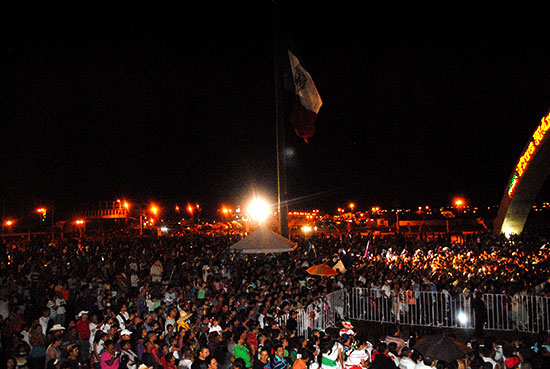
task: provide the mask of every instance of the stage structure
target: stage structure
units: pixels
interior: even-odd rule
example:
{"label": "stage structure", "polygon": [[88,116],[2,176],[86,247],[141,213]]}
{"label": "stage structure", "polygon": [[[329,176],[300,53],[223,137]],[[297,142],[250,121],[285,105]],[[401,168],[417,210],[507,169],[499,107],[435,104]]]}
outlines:
{"label": "stage structure", "polygon": [[550,113],[541,119],[541,122],[526,145],[512,174],[509,182],[501,201],[498,213],[494,223],[493,231],[496,235],[503,233],[507,236],[514,234],[521,234],[523,230],[527,217],[532,207],[537,195],[550,172],[550,145],[547,132],[550,128]]}
{"label": "stage structure", "polygon": [[95,219],[122,219],[129,218],[129,207],[126,202],[122,202],[119,200],[115,201],[112,201],[100,203],[97,209],[89,210],[79,213],[77,217],[88,219],[88,220]]}

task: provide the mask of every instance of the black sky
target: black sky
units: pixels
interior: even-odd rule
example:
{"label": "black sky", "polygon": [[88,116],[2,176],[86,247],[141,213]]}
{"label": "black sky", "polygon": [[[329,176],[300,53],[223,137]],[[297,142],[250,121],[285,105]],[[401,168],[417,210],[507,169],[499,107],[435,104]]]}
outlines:
{"label": "black sky", "polygon": [[[254,190],[276,197],[272,7],[270,0],[248,4],[208,3],[180,8],[98,9],[14,12],[2,27],[2,156],[1,167],[3,204],[8,214],[52,199],[67,210],[116,198],[178,202],[191,200],[214,206],[222,202],[236,202]],[[382,7],[361,3],[314,3],[315,9],[288,1],[281,8],[295,44],[324,101],[317,122],[317,134],[305,145],[288,130],[287,145],[293,153],[288,166],[288,197],[302,199],[292,206],[330,208],[351,200],[366,208],[375,205],[390,206],[445,205],[457,194],[478,205],[497,204],[526,141],[550,107],[550,51],[545,11],[520,5],[496,7],[465,5],[390,5]]]}

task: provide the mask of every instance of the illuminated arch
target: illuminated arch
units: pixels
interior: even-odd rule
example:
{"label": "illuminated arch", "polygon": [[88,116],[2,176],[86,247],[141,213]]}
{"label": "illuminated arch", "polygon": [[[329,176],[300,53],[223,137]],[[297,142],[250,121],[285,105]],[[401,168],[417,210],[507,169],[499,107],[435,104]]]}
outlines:
{"label": "illuminated arch", "polygon": [[547,132],[550,128],[550,113],[542,118],[540,124],[537,128],[528,142],[515,168],[501,201],[497,217],[495,220],[493,229],[495,234],[499,234],[504,233],[507,237],[511,234],[520,234],[523,230],[527,217],[539,191],[550,172],[550,140],[547,136]]}

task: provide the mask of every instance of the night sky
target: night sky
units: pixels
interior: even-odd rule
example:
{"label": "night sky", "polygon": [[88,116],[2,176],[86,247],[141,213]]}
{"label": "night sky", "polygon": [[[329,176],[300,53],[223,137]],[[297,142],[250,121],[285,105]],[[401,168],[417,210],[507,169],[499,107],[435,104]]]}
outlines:
{"label": "night sky", "polygon": [[[53,200],[57,206],[67,212],[117,198],[165,203],[199,202],[207,207],[240,202],[254,191],[268,195],[276,202],[275,120],[272,9],[271,0],[244,4],[225,2],[174,8],[104,9],[28,11],[14,12],[2,26],[1,71],[1,189],[4,214],[13,214]],[[314,8],[287,2],[280,8],[303,64],[313,77],[324,103],[316,123],[317,133],[307,145],[287,129],[288,161],[288,191],[292,209],[315,207],[328,210],[354,200],[360,208],[449,204],[454,195],[461,195],[474,205],[497,205],[524,145],[550,107],[550,53],[547,15],[543,10],[519,5],[495,8],[460,4],[373,6],[367,3],[315,2]]]}

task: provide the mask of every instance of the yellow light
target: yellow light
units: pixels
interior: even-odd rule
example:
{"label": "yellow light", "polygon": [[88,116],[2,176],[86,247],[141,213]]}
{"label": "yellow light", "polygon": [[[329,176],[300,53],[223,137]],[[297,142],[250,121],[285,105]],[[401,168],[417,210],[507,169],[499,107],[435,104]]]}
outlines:
{"label": "yellow light", "polygon": [[155,205],[151,205],[150,210],[150,211],[156,216],[159,210],[157,206]]}
{"label": "yellow light", "polygon": [[308,233],[312,231],[312,227],[310,226],[304,226],[301,228],[304,233]]}
{"label": "yellow light", "polygon": [[79,219],[75,221],[75,224],[78,225],[82,225],[86,222],[84,220],[80,219]]}
{"label": "yellow light", "polygon": [[352,211],[355,207],[355,203],[352,202],[349,204],[349,207]]}
{"label": "yellow light", "polygon": [[124,208],[128,210],[130,206],[128,202],[124,201],[123,206]]}
{"label": "yellow light", "polygon": [[222,211],[224,214],[228,214],[229,210],[228,209],[224,207],[223,209],[222,207]]}
{"label": "yellow light", "polygon": [[36,212],[39,213],[43,214],[47,211],[46,210],[45,208],[40,208],[36,209]]}
{"label": "yellow light", "polygon": [[270,207],[268,203],[264,200],[259,198],[254,198],[251,202],[248,207],[248,213],[251,218],[259,222],[263,222],[268,216],[270,212]]}
{"label": "yellow light", "polygon": [[14,223],[14,221],[12,220],[7,220],[5,223],[6,226],[12,226]]}

